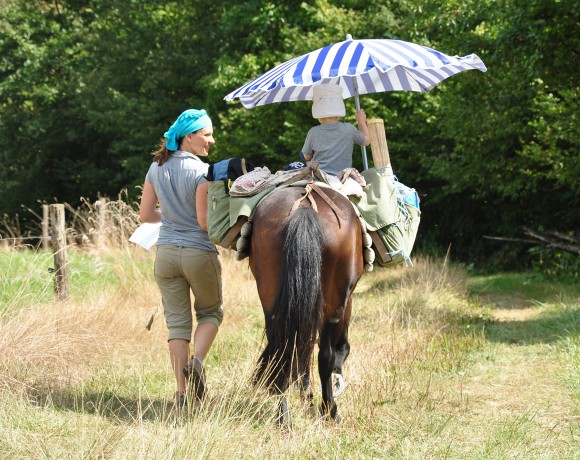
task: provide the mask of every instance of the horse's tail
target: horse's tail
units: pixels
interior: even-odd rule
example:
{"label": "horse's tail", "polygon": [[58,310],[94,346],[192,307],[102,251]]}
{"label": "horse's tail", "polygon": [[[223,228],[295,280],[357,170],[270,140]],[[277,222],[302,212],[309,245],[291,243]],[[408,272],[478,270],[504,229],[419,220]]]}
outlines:
{"label": "horse's tail", "polygon": [[323,302],[321,282],[322,251],[324,240],[324,234],[316,212],[311,207],[301,207],[292,213],[284,229],[285,239],[281,281],[272,309],[266,315],[265,322],[267,345],[259,360],[256,379],[262,381],[268,386],[283,391],[287,389],[291,381],[309,372],[311,358],[322,312]]}

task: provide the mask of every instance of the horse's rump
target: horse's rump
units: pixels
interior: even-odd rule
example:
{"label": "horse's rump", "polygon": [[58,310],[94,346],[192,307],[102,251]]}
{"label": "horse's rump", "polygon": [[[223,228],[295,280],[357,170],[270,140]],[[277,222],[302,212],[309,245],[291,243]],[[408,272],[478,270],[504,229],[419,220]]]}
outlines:
{"label": "horse's rump", "polygon": [[321,196],[314,192],[310,195],[316,202],[317,211],[313,210],[308,198],[303,200],[296,210],[292,211],[293,205],[305,194],[304,187],[290,187],[274,191],[258,205],[254,218],[250,259],[250,266],[256,279],[259,295],[265,312],[267,345],[260,358],[256,378],[263,378],[266,384],[281,391],[286,389],[290,381],[308,373],[316,336],[329,320],[343,329],[348,326],[350,314],[350,297],[363,270],[361,230],[358,217],[348,199],[334,190],[325,188],[324,192],[340,211],[335,211]]}

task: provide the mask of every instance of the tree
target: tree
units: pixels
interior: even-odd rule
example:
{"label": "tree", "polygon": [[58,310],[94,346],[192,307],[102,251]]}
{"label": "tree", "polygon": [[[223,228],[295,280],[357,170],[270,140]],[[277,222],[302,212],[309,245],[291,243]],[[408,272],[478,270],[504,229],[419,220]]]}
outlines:
{"label": "tree", "polygon": [[490,70],[484,75],[467,73],[449,80],[430,95],[431,105],[426,115],[431,122],[430,133],[446,147],[429,151],[416,144],[425,181],[417,185],[428,195],[422,226],[428,225],[432,237],[441,244],[453,241],[456,254],[465,260],[483,261],[490,259],[516,266],[527,247],[501,246],[496,242],[483,240],[482,235],[518,236],[526,226],[537,230],[550,229],[564,231],[577,230],[577,218],[572,210],[578,207],[580,195],[575,182],[578,175],[578,129],[576,109],[578,98],[578,72],[569,56],[580,51],[578,35],[573,33],[578,20],[578,4],[571,1],[536,0],[508,2],[485,1],[476,3],[464,1],[418,2],[411,5],[405,18],[414,25],[413,39],[428,41],[433,47],[462,54],[476,51]]}
{"label": "tree", "polygon": [[201,82],[213,65],[215,52],[212,27],[215,2],[193,2],[188,6],[181,2],[118,0],[112,4],[94,1],[26,2],[14,1],[9,3],[1,23],[6,32],[0,43],[0,50],[5,58],[0,64],[0,108],[3,122],[0,131],[4,146],[0,158],[7,167],[0,174],[7,191],[0,199],[0,205],[5,212],[14,213],[20,205],[33,206],[36,200],[59,200],[75,204],[84,196],[95,197],[97,193],[115,195],[123,188],[141,183],[150,160],[148,156],[171,121],[185,108],[204,105],[205,91]]}

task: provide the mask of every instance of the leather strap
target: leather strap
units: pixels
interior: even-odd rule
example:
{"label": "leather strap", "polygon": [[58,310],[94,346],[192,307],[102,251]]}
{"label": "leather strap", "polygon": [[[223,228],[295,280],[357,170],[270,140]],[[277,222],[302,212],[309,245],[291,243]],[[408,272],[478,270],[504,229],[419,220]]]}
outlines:
{"label": "leather strap", "polygon": [[[304,199],[308,198],[314,211],[318,213],[318,209],[312,193],[315,192],[325,201],[339,218],[343,220],[347,220],[347,216],[330,198],[319,186],[312,182],[309,182],[305,187],[305,195],[295,201],[292,208],[290,213],[294,212],[300,205]],[[340,228],[340,219],[338,222]]]}
{"label": "leather strap", "polygon": [[324,200],[333,210],[337,216],[344,220],[347,220],[347,216],[345,214],[330,198],[318,185],[314,184],[312,184],[312,189],[318,193]]}

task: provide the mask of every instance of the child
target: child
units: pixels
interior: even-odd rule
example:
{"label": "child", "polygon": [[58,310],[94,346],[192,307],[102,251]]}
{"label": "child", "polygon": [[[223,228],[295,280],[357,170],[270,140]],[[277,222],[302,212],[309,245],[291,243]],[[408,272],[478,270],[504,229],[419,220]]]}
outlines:
{"label": "child", "polygon": [[319,120],[320,125],[310,129],[308,133],[301,153],[306,161],[314,160],[319,163],[319,168],[328,174],[337,175],[341,171],[352,166],[353,144],[366,146],[370,144],[370,140],[366,123],[366,115],[362,109],[355,114],[359,127],[359,131],[350,123],[339,122],[340,117],[344,117],[346,113],[344,102],[342,96],[342,88],[336,84],[322,84],[313,87],[313,98],[312,115]]}

